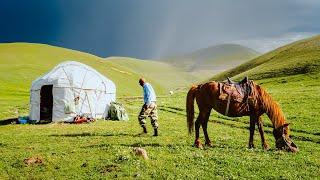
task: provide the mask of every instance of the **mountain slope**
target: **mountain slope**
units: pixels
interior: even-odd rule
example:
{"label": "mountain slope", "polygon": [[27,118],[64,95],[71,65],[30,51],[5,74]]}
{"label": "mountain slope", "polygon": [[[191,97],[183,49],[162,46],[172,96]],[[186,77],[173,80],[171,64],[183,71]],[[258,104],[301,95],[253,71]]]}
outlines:
{"label": "mountain slope", "polygon": [[240,45],[234,44],[222,44],[220,45],[213,46],[195,51],[191,53],[179,56],[170,57],[163,60],[164,61],[172,64],[178,67],[180,67],[190,72],[193,72],[201,74],[201,72],[205,72],[210,75],[215,74],[224,70],[234,67],[259,55],[259,53],[254,50]]}
{"label": "mountain slope", "polygon": [[[7,44],[0,44],[0,68],[1,72],[0,81],[2,83],[6,82],[8,87],[22,88],[29,87],[35,78],[42,75],[61,62],[69,60],[73,60],[81,62],[91,66],[114,81],[118,87],[118,93],[125,95],[131,95],[140,90],[137,81],[140,76],[143,76],[154,83],[160,91],[171,88],[178,87],[182,85],[187,85],[193,78],[179,69],[170,66],[164,63],[152,61],[145,61],[131,58],[115,57],[105,59],[89,54],[77,51],[42,44],[20,43],[9,43]],[[168,77],[164,78],[160,75],[162,72],[167,73],[172,83],[168,86]]]}
{"label": "mountain slope", "polygon": [[165,63],[147,60],[139,60],[131,58],[115,57],[108,57],[110,58],[106,58],[106,61],[112,62],[112,64],[125,68],[129,71],[134,72],[140,76],[142,77],[146,77],[160,84],[163,88],[168,89],[178,88],[182,86],[187,86],[190,82],[194,82],[198,80],[200,80],[199,79],[180,69],[169,64]]}
{"label": "mountain slope", "polygon": [[279,48],[245,63],[244,63],[239,66],[226,71],[216,75],[210,79],[215,80],[222,80],[227,77],[231,77],[240,78],[244,76],[248,76],[253,79],[259,79],[275,77],[291,75],[297,74],[301,74],[320,71],[320,36],[316,36],[314,37],[298,41]]}
{"label": "mountain slope", "polygon": [[[64,61],[74,60],[89,65],[112,80],[117,85],[117,96],[140,96],[142,92],[141,88],[138,83],[138,79],[143,75],[153,85],[158,95],[167,94],[169,90],[183,86],[188,85],[191,80],[197,80],[183,71],[160,62],[142,61],[130,58],[119,58],[117,57],[105,59],[89,54],[77,51],[42,44],[22,43],[5,43],[0,45],[0,117],[9,117],[5,115],[12,115],[12,111],[23,111],[27,110],[29,98],[29,89],[33,80],[49,71],[58,64]],[[163,71],[167,75],[162,75]],[[134,63],[138,66],[133,67]],[[140,69],[136,68],[141,65]]]}

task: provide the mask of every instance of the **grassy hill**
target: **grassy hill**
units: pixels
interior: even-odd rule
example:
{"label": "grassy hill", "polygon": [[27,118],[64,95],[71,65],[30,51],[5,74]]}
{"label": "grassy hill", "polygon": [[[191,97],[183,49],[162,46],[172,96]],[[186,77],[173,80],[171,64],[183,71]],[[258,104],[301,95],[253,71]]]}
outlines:
{"label": "grassy hill", "polygon": [[139,75],[144,76],[161,85],[162,88],[174,90],[176,88],[188,86],[191,82],[195,82],[200,80],[194,76],[193,76],[181,69],[173,66],[169,64],[155,61],[147,60],[139,60],[131,58],[115,57],[110,57],[105,59],[118,67],[126,68],[128,72],[134,72]]}
{"label": "grassy hill", "polygon": [[[260,75],[258,70],[252,71],[252,76],[260,79],[256,81],[271,94],[281,107],[290,125],[290,135],[300,151],[295,154],[276,149],[271,121],[263,115],[265,135],[271,149],[267,151],[262,150],[259,133],[255,131],[254,142],[257,148],[247,149],[249,135],[249,117],[229,118],[212,111],[208,126],[208,132],[214,147],[206,147],[202,150],[193,147],[194,135],[187,135],[185,101],[186,92],[179,92],[171,96],[162,97],[158,99],[159,120],[159,137],[153,137],[149,118],[147,125],[149,133],[145,135],[140,135],[141,129],[136,119],[141,106],[141,99],[129,98],[118,99],[126,107],[130,118],[129,122],[102,121],[86,124],[64,124],[22,125],[18,124],[0,125],[0,179],[131,179],[135,178],[146,179],[318,179],[320,175],[320,138],[319,126],[320,122],[320,72],[317,63],[320,56],[315,50],[318,37],[297,42],[306,43],[299,48],[292,44],[300,53],[288,49],[289,53],[281,52],[288,58],[293,58],[290,54],[301,57],[300,62],[291,65],[295,70],[290,73],[290,68],[285,74],[280,67],[285,68],[290,65],[286,58],[282,59],[286,65],[270,66],[276,70],[274,75],[266,76]],[[95,68],[112,79],[122,87],[118,92],[124,96],[139,94],[141,90],[135,85],[140,73],[148,74],[148,77],[169,78],[164,73],[170,73],[165,64],[156,64],[124,58],[117,57],[104,59],[84,53],[43,45],[26,44],[20,45],[14,44],[14,48],[7,45],[0,45],[0,118],[7,118],[14,115],[14,111],[26,112],[28,108],[29,87],[32,79],[52,68],[62,58],[75,58]],[[136,156],[132,153],[133,147],[142,147],[147,151],[149,159],[145,160]],[[252,70],[274,59],[258,64],[254,64],[247,70]],[[40,161],[27,164],[26,160],[37,157]],[[150,70],[153,65],[161,67],[159,71],[163,76],[157,75],[158,69]],[[200,136],[202,143],[204,138],[201,130]],[[298,71],[302,67],[306,67],[304,71]],[[240,77],[242,73],[234,73]],[[134,92],[125,92],[130,89]],[[163,83],[158,79],[156,82]]]}
{"label": "grassy hill", "polygon": [[55,66],[63,61],[74,60],[89,65],[112,80],[117,85],[117,96],[134,96],[141,95],[141,88],[138,83],[139,77],[144,76],[148,81],[152,83],[158,94],[167,94],[169,90],[187,85],[191,81],[196,79],[181,70],[170,66],[164,63],[151,61],[141,61],[136,59],[119,57],[109,58],[105,59],[89,54],[73,50],[41,44],[23,43],[6,43],[0,45],[0,109],[1,113],[0,118],[10,116],[14,112],[24,111],[28,107],[29,99],[29,89],[33,80],[49,71]]}
{"label": "grassy hill", "polygon": [[254,50],[241,45],[233,44],[223,44],[219,45],[213,46],[207,48],[201,49],[188,54],[177,56],[169,57],[163,60],[164,61],[172,64],[176,66],[184,69],[195,74],[202,75],[207,75],[211,76],[226,69],[229,69],[234,67],[259,55],[259,53]]}
{"label": "grassy hill", "polygon": [[290,75],[301,74],[316,72],[320,71],[320,36],[316,36],[314,37],[298,41],[279,48],[245,63],[241,64],[241,65],[216,75],[211,80],[222,80],[227,77],[231,77],[235,76],[236,79],[241,77],[248,76],[253,79],[259,79],[277,77]]}

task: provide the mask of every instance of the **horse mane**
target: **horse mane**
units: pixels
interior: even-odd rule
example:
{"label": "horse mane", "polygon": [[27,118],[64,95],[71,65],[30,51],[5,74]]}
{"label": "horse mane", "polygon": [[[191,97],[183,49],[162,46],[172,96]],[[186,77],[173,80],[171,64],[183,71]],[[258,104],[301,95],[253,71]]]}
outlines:
{"label": "horse mane", "polygon": [[266,92],[263,88],[256,84],[255,85],[256,88],[255,88],[258,92],[257,91],[258,96],[257,97],[261,103],[265,112],[273,123],[274,128],[278,128],[284,125],[285,123],[285,117],[280,107],[277,102],[273,100],[269,93]]}

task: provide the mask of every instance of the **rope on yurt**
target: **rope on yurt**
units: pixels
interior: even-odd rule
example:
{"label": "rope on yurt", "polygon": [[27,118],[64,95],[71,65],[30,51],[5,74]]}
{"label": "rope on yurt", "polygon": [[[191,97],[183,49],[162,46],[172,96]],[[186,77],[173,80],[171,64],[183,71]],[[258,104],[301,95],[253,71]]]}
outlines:
{"label": "rope on yurt", "polygon": [[70,87],[73,93],[73,97],[74,95],[73,99],[75,99],[75,93],[73,87],[72,83],[71,85],[71,81],[68,76],[68,75],[63,67],[61,67],[65,74],[69,82]]}
{"label": "rope on yurt", "polygon": [[85,91],[85,95],[86,95],[89,107],[90,111],[92,117],[94,118],[96,117],[93,117],[92,109],[90,103],[87,93],[87,91]]}
{"label": "rope on yurt", "polygon": [[[78,97],[80,98],[80,95],[83,89],[84,81],[87,75],[88,69],[86,69],[85,75],[82,81],[81,86],[79,92],[77,96]],[[76,103],[74,98],[74,103],[76,108]],[[76,112],[78,113],[79,113],[79,115],[82,110],[82,107],[80,112]],[[84,101],[82,101],[82,105],[81,106],[83,105]]]}

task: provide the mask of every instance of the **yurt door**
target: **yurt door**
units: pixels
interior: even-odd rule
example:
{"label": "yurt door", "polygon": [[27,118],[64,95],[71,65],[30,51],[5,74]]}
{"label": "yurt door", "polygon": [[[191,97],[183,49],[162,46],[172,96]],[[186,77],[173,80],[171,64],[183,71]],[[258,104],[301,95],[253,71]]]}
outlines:
{"label": "yurt door", "polygon": [[40,98],[40,120],[52,121],[52,117],[53,101],[53,92],[52,94],[53,85],[45,85],[41,87]]}

